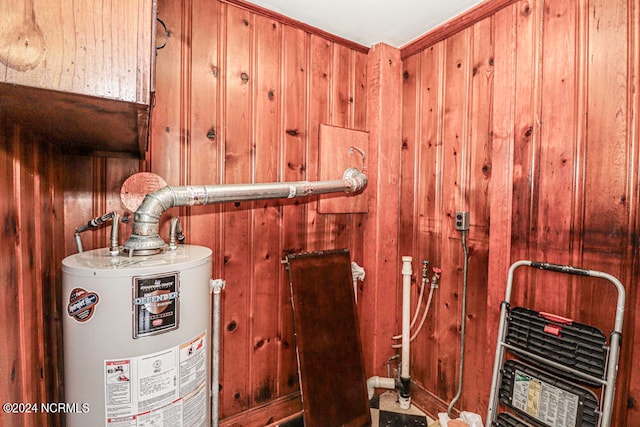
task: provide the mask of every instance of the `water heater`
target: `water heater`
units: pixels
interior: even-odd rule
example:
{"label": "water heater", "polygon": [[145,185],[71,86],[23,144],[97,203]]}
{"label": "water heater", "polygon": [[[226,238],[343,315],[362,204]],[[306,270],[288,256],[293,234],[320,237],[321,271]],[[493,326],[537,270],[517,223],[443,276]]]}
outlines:
{"label": "water heater", "polygon": [[[178,218],[172,218],[169,245],[159,236],[159,219],[168,208],[238,201],[302,197],[339,192],[357,193],[367,184],[367,176],[351,166],[344,173],[342,179],[312,182],[308,181],[166,187],[162,179],[150,173],[135,174],[126,181],[121,191],[122,203],[131,211],[135,210],[131,235],[120,249],[118,238],[118,215],[115,211],[95,218],[75,230],[78,253],[63,259],[63,301],[66,312],[63,323],[66,426],[149,427],[191,427],[217,425],[219,393],[211,394],[211,384],[218,384],[220,295],[225,280],[211,280],[211,250],[203,247],[177,244],[183,237]],[[79,233],[100,226],[112,220],[111,247],[84,252]],[[213,316],[210,310],[213,292]]]}
{"label": "water heater", "polygon": [[210,388],[211,250],[201,246],[181,245],[175,250],[146,255],[128,256],[113,256],[107,248],[78,253],[65,258],[62,264],[64,312],[63,330],[64,348],[65,404],[74,409],[67,414],[66,421],[68,427],[85,426],[129,427],[152,426],[182,426],[187,427],[209,425],[211,416]]}

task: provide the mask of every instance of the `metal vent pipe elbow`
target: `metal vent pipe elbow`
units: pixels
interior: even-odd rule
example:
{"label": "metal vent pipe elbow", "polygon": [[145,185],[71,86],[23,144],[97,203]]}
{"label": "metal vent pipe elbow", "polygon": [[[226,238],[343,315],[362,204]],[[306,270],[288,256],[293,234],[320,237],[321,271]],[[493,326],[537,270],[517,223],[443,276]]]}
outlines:
{"label": "metal vent pipe elbow", "polygon": [[366,187],[368,179],[364,173],[354,168],[349,168],[343,173],[343,179],[311,182],[307,181],[272,183],[205,185],[183,186],[170,187],[166,186],[152,193],[147,194],[135,213],[131,237],[123,244],[123,249],[131,254],[137,252],[150,251],[162,249],[165,245],[164,241],[159,235],[159,222],[161,217],[168,208],[232,202],[286,198],[297,198],[330,193],[357,193]]}

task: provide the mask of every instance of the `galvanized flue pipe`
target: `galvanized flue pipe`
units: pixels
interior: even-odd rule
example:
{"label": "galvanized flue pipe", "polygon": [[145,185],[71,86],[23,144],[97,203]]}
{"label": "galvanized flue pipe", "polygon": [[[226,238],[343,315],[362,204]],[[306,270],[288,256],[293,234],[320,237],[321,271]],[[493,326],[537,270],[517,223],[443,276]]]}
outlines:
{"label": "galvanized flue pipe", "polygon": [[354,168],[349,168],[343,173],[343,179],[311,182],[307,181],[272,183],[208,185],[178,186],[174,187],[166,186],[146,196],[135,213],[132,233],[130,238],[123,244],[123,249],[131,254],[146,253],[164,248],[165,242],[159,235],[159,220],[166,210],[173,207],[178,207],[244,201],[286,198],[298,198],[321,194],[336,193],[355,193],[361,191],[367,185],[367,175]]}

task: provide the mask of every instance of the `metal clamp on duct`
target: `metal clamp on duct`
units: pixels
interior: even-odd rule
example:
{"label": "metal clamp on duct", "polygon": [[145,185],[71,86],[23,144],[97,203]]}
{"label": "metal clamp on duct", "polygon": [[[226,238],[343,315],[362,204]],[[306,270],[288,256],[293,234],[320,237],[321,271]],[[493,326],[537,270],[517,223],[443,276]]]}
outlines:
{"label": "metal clamp on duct", "polygon": [[310,182],[306,181],[271,183],[208,185],[180,186],[174,187],[166,186],[152,193],[147,194],[135,213],[132,234],[130,238],[123,244],[123,249],[131,254],[146,254],[159,251],[165,246],[165,242],[159,235],[159,220],[166,210],[173,207],[191,206],[230,202],[286,198],[297,198],[330,193],[355,193],[363,190],[367,183],[367,176],[355,168],[348,168],[344,173],[342,179],[335,180]]}

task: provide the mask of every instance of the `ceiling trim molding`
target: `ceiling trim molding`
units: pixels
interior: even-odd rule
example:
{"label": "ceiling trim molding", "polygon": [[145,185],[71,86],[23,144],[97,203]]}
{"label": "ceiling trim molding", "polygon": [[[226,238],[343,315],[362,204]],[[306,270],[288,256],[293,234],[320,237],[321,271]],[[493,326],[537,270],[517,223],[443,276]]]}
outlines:
{"label": "ceiling trim molding", "polygon": [[488,0],[479,4],[460,15],[430,31],[426,33],[422,36],[400,48],[402,61],[408,57],[420,52],[433,45],[448,38],[466,28],[494,14],[504,8],[521,0]]}
{"label": "ceiling trim molding", "polygon": [[281,23],[321,37],[325,39],[345,46],[353,50],[367,54],[370,48],[360,44],[341,37],[300,21],[294,19],[285,15],[281,14],[243,0],[220,0],[221,2],[242,8],[249,11],[275,20]]}

